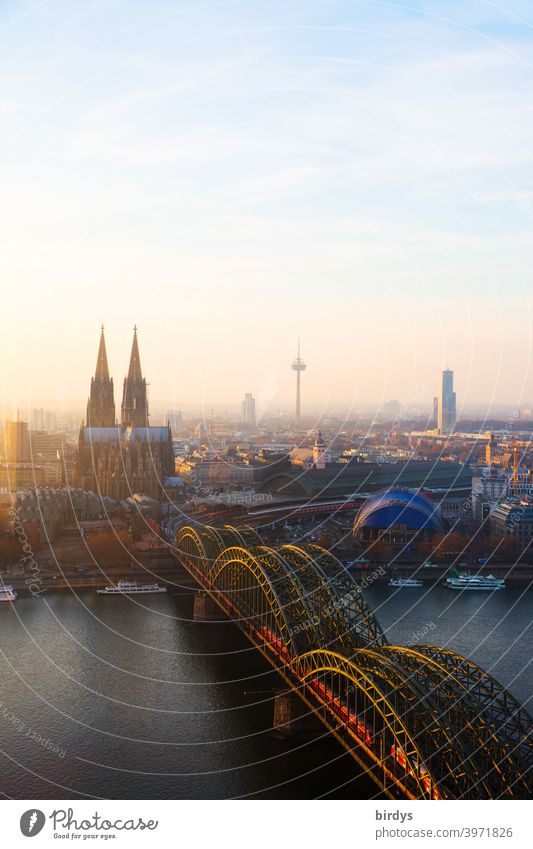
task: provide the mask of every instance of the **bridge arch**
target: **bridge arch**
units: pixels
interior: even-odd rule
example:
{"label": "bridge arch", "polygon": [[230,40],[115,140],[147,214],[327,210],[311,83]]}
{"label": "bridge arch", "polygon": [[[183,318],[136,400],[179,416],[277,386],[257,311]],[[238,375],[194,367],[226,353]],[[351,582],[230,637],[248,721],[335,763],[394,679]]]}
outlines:
{"label": "bridge arch", "polygon": [[514,798],[527,794],[527,773],[531,774],[533,759],[531,735],[533,726],[525,711],[508,691],[487,673],[471,661],[455,653],[437,646],[388,646],[383,649],[385,655],[393,658],[428,695],[449,724],[456,740],[464,740],[472,754],[480,782],[490,797]]}
{"label": "bridge arch", "polygon": [[424,762],[450,798],[478,798],[481,787],[487,789],[485,771],[476,756],[476,750],[471,741],[458,732],[457,724],[450,722],[451,718],[435,701],[431,686],[426,686],[425,678],[415,676],[386,646],[375,650],[369,649],[359,651],[353,659],[355,664],[369,675],[387,699],[392,701],[424,754]]}
{"label": "bridge arch", "polygon": [[175,553],[248,634],[292,685],[318,702],[317,711],[359,760],[353,742],[367,749],[368,761],[384,772],[383,787],[389,779],[410,798],[530,798],[531,789],[528,780],[533,768],[532,721],[523,707],[491,675],[471,661],[450,650],[437,646],[390,646],[352,576],[334,556],[317,545],[266,547],[252,527],[238,528],[229,525],[221,528],[206,526],[185,526],[177,533]]}
{"label": "bridge arch", "polygon": [[248,547],[259,546],[263,544],[259,535],[253,527],[249,525],[244,525],[237,527],[230,525],[225,525],[223,529],[231,532],[233,536],[233,540],[232,544],[243,547]]}
{"label": "bridge arch", "polygon": [[367,751],[372,759],[380,761],[392,781],[400,782],[409,798],[425,799],[446,798],[445,789],[425,763],[421,748],[409,730],[391,695],[384,692],[363,664],[359,664],[357,659],[351,660],[338,653],[322,649],[316,649],[299,657],[297,663],[299,678],[310,685],[316,695],[316,699],[329,716],[329,724],[336,725],[353,737],[357,744]]}
{"label": "bridge arch", "polygon": [[177,556],[181,559],[185,559],[193,569],[205,573],[208,561],[208,556],[206,544],[207,540],[202,528],[202,534],[194,527],[187,525],[179,529],[176,535],[175,549]]}
{"label": "bridge arch", "polygon": [[315,591],[322,597],[319,602],[328,612],[328,641],[324,647],[349,655],[358,649],[382,645],[387,642],[384,634],[372,611],[365,600],[361,589],[342,563],[330,552],[316,544],[307,544],[299,547],[282,546],[280,551],[293,551],[296,558],[295,568],[302,568],[303,562],[311,565],[311,576],[314,572]]}
{"label": "bridge arch", "polygon": [[[430,645],[419,645],[411,648],[432,663],[437,664],[444,670],[449,681],[453,681],[457,695],[454,716],[465,712],[472,722],[470,730],[474,732],[474,741],[480,756],[491,763],[493,768],[488,774],[488,779],[492,780],[493,792],[504,798],[529,798],[531,794],[531,777],[533,773],[533,721],[530,715],[508,690],[487,672],[472,661],[449,649]],[[437,698],[438,692],[434,691],[433,698]]]}
{"label": "bridge arch", "polygon": [[241,625],[253,632],[287,663],[298,654],[298,647],[293,638],[293,629],[289,605],[301,603],[296,593],[294,597],[294,587],[289,576],[276,568],[278,564],[269,562],[267,556],[270,551],[266,546],[249,549],[234,546],[223,551],[211,566],[208,575],[209,584],[223,594],[235,616],[241,619]]}

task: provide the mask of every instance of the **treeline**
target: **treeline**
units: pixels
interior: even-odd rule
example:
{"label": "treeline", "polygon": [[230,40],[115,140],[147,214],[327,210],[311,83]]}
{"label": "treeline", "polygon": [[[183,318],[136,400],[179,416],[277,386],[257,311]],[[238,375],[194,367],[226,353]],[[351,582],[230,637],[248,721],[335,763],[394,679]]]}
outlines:
{"label": "treeline", "polygon": [[95,532],[86,537],[87,546],[92,556],[97,564],[105,567],[118,566],[125,566],[129,564],[131,560],[130,545],[131,545],[130,536],[126,529],[120,529],[115,532]]}

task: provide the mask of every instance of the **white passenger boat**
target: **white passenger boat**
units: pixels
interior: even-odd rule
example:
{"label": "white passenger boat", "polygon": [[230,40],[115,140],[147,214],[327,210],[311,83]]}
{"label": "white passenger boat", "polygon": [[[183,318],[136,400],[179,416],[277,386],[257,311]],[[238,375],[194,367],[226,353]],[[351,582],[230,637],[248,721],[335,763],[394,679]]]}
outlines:
{"label": "white passenger boat", "polygon": [[0,602],[11,602],[15,601],[17,597],[17,593],[12,585],[6,585],[2,583],[0,586]]}
{"label": "white passenger boat", "polygon": [[406,588],[422,587],[423,584],[422,580],[416,578],[402,577],[391,577],[388,583],[388,586],[395,587],[408,587]]}
{"label": "white passenger boat", "polygon": [[495,577],[491,575],[487,576],[463,574],[448,575],[443,581],[443,585],[449,589],[459,591],[466,590],[470,590],[492,591],[505,589],[505,580]]}
{"label": "white passenger boat", "polygon": [[166,587],[161,587],[158,583],[146,584],[140,584],[133,581],[119,580],[116,585],[109,585],[105,587],[97,588],[96,592],[99,594],[109,595],[124,594],[130,595],[139,594],[165,593],[167,591]]}

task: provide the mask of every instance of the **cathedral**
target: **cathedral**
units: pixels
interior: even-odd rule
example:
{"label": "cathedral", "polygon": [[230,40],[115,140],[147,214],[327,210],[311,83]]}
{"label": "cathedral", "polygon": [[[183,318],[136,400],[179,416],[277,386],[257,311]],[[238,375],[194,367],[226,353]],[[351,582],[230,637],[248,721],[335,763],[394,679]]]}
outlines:
{"label": "cathedral", "polygon": [[170,426],[150,427],[149,422],[146,379],[142,375],[136,327],[134,333],[128,373],[123,386],[120,423],[116,420],[113,379],[109,375],[104,331],[102,327],[95,374],[91,381],[86,420],[80,429],[77,471],[77,483],[81,488],[120,500],[137,493],[142,493],[158,500],[164,498],[165,479],[174,474],[174,456]]}

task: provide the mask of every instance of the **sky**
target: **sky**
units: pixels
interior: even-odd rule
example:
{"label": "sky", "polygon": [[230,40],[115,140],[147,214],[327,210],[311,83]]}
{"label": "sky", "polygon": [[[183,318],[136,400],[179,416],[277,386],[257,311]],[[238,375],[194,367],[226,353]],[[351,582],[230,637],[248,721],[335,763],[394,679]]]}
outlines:
{"label": "sky", "polygon": [[459,404],[533,404],[532,372],[533,178],[533,5],[527,0],[499,4],[482,0],[410,0],[406,3],[357,0],[155,0],[1,1],[0,6],[0,275],[4,303],[0,315],[0,361],[3,403],[24,406],[86,399],[95,365],[100,325],[104,324],[118,405],[135,323],[152,403],[236,405],[247,390],[275,408],[292,402],[295,378],[290,368],[299,333],[307,369],[302,379],[303,404],[324,407],[414,399],[429,403],[437,392],[440,368],[454,368]]}

